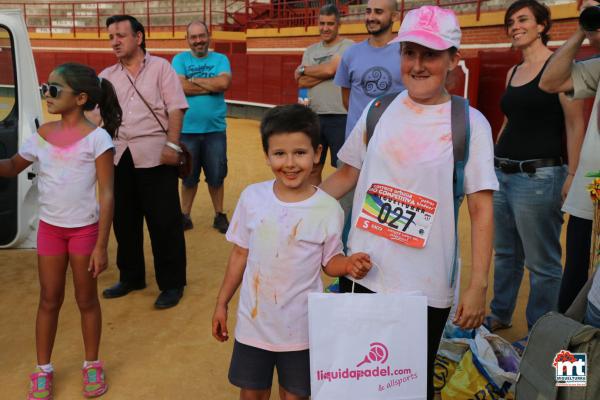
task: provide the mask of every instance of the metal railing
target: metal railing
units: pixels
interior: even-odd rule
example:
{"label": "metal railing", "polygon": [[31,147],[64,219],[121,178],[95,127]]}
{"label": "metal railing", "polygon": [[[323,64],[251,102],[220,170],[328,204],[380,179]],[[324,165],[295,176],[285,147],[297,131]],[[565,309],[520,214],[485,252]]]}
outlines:
{"label": "metal railing", "polygon": [[[127,14],[137,17],[145,27],[148,37],[154,32],[170,33],[173,37],[177,31],[183,30],[188,23],[194,19],[201,18],[213,29],[221,30],[242,31],[248,28],[271,27],[275,28],[292,27],[307,27],[317,25],[320,6],[332,0],[278,0],[267,3],[251,0],[106,0],[97,2],[77,1],[50,1],[43,3],[23,2],[1,3],[0,8],[20,8],[23,12],[28,28],[33,31],[47,33],[52,37],[56,34],[66,34],[75,37],[80,33],[93,33],[99,37],[105,29],[105,19],[114,14]],[[478,20],[484,3],[491,0],[399,0],[399,10],[402,17],[410,9],[426,4],[434,4],[440,6],[453,8],[458,12],[474,12]],[[345,22],[361,21],[366,7],[366,0],[335,0]]]}
{"label": "metal railing", "polygon": [[[277,28],[290,27],[306,27],[318,25],[319,10],[325,4],[331,2],[331,0],[289,0],[289,1],[273,3],[271,12],[267,17],[260,19],[253,19],[252,24],[260,26]],[[410,10],[428,4],[442,7],[453,8],[458,14],[464,11],[474,13],[479,21],[483,4],[489,0],[398,0],[398,6],[401,19]],[[342,21],[347,22],[362,22],[366,8],[366,0],[347,0],[345,1],[335,1],[342,15]]]}

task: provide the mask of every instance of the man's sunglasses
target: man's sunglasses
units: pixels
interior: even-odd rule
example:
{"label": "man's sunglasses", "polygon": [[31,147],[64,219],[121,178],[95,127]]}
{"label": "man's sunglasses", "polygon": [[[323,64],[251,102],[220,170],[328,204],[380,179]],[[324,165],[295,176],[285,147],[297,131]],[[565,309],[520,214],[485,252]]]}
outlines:
{"label": "man's sunglasses", "polygon": [[64,92],[69,92],[74,94],[78,93],[71,90],[64,89],[63,87],[57,85],[44,83],[40,86],[40,91],[43,97],[47,92],[51,98],[55,98],[59,97],[61,92],[66,91]]}

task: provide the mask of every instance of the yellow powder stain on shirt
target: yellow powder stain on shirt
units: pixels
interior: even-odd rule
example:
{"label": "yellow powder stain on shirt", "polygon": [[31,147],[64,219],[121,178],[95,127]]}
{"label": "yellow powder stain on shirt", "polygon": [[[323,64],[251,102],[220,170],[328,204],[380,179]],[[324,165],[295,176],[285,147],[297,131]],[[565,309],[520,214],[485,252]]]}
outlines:
{"label": "yellow powder stain on shirt", "polygon": [[259,273],[257,272],[254,276],[253,282],[253,286],[255,293],[255,303],[254,307],[251,312],[251,316],[253,320],[257,317],[258,309],[258,299],[260,282]]}
{"label": "yellow powder stain on shirt", "polygon": [[290,234],[288,243],[291,243],[296,237],[298,229],[298,227],[302,221],[302,217],[294,226],[292,229],[291,234]]}

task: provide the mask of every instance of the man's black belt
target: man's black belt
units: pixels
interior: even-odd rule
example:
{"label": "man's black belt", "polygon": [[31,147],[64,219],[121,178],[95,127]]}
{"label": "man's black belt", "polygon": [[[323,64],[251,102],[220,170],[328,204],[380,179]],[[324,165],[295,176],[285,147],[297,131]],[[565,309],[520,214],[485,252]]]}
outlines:
{"label": "man's black belt", "polygon": [[537,168],[558,166],[563,165],[563,161],[561,157],[526,160],[521,161],[495,157],[494,162],[495,167],[500,169],[503,172],[508,174],[524,172],[522,173],[534,174]]}

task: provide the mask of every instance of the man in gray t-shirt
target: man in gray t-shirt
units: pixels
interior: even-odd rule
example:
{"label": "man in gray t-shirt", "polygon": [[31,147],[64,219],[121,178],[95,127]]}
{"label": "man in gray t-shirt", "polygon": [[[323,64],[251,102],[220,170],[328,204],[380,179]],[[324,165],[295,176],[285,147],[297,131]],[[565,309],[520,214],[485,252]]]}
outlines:
{"label": "man in gray t-shirt", "polygon": [[[583,17],[583,22],[573,35],[555,52],[544,71],[539,84],[541,89],[553,93],[563,92],[575,99],[594,98],[594,103],[581,151],[576,171],[569,171],[569,179],[573,179],[562,210],[570,214],[567,230],[567,259],[561,289],[561,298],[565,292],[570,294],[567,307],[587,280],[591,241],[593,213],[594,206],[586,189],[592,178],[586,177],[586,173],[600,170],[600,58],[596,57],[587,60],[574,62],[576,55],[586,37],[591,46],[600,52],[600,30],[597,23],[587,26]],[[600,328],[600,273],[596,273],[588,298],[588,305],[585,322]],[[588,0],[583,4],[583,8],[600,6],[600,2]],[[576,261],[569,262],[571,258]]]}
{"label": "man in gray t-shirt", "polygon": [[401,92],[404,88],[401,80],[400,63],[400,50],[399,43],[387,44],[393,39],[392,26],[398,15],[396,0],[369,0],[365,15],[366,28],[370,35],[368,39],[350,47],[343,55],[334,80],[335,84],[342,87],[342,97],[348,113],[345,135],[347,137],[358,120],[364,109],[371,100],[384,94]]}
{"label": "man in gray t-shirt", "polygon": [[328,148],[330,151],[331,165],[335,167],[337,163],[337,153],[343,144],[345,137],[346,116],[347,112],[342,102],[341,91],[333,82],[334,77],[342,55],[345,50],[355,42],[348,39],[341,38],[338,34],[340,23],[340,13],[333,3],[322,7],[319,16],[319,30],[321,41],[307,48],[302,59],[302,63],[296,70],[295,77],[300,88],[308,88],[309,107],[318,114],[321,128],[321,143],[323,147],[320,163],[313,168],[312,177],[312,184],[316,186],[320,184],[322,171],[326,158]]}

